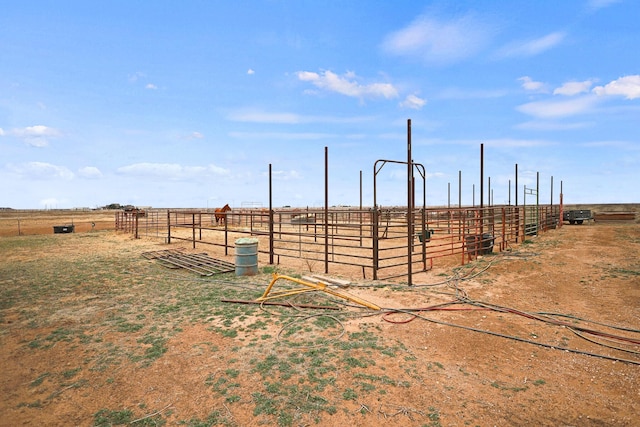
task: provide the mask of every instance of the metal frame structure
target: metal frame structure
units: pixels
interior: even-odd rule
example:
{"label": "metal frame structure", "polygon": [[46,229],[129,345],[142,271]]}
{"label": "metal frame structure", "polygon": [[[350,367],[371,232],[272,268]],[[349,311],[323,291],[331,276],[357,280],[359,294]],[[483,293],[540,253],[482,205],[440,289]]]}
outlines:
{"label": "metal frame structure", "polygon": [[[328,148],[325,146],[324,207],[315,209],[274,209],[272,201],[272,172],[269,164],[269,208],[234,209],[225,213],[225,222],[215,226],[211,210],[166,210],[166,243],[171,244],[173,240],[191,242],[194,249],[197,243],[222,247],[226,256],[235,239],[246,235],[257,236],[267,240],[268,250],[259,250],[259,254],[268,254],[268,264],[280,264],[280,257],[304,260],[310,270],[315,262],[322,262],[326,274],[331,264],[342,264],[361,269],[364,279],[370,268],[374,280],[407,277],[409,287],[413,284],[414,265],[419,264],[421,273],[433,267],[433,259],[461,255],[461,264],[487,253],[489,247],[504,251],[510,244],[526,238],[526,201],[524,208],[518,206],[518,164],[515,170],[515,206],[494,206],[489,177],[489,207],[484,207],[484,144],[480,144],[480,208],[475,207],[475,183],[473,194],[474,202],[471,208],[463,207],[461,201],[461,170],[460,175],[458,208],[426,209],[426,171],[423,165],[413,161],[411,142],[411,120],[407,120],[407,161],[379,159],[373,164],[373,208],[362,208],[362,171],[360,171],[360,209],[329,209],[329,187]],[[404,207],[383,209],[377,203],[377,176],[388,162],[407,166],[406,194],[408,203]],[[559,214],[553,203],[543,208],[536,204],[536,232],[556,227],[562,211],[562,181],[561,184]],[[116,229],[134,233],[138,238],[138,218],[116,216]],[[422,179],[422,207],[417,211],[415,204],[415,170]],[[223,239],[209,237],[223,232]],[[210,225],[206,219],[209,214],[212,218]],[[397,255],[402,249],[407,255]],[[383,278],[380,274],[383,270],[387,273]],[[382,223],[385,231],[381,234]]]}
{"label": "metal frame structure", "polygon": [[[362,277],[383,280],[400,277],[407,277],[409,261],[432,267],[437,260],[448,258],[457,259],[461,265],[487,253],[483,250],[492,247],[492,252],[505,251],[524,234],[524,206],[492,206],[488,207],[434,208],[414,210],[415,227],[428,233],[413,233],[409,247],[413,252],[410,259],[406,255],[409,211],[404,207],[383,210],[368,208],[332,208],[325,219],[325,208],[281,209],[268,211],[264,209],[237,209],[228,213],[226,225],[210,224],[210,211],[176,210],[149,212],[150,217],[166,218],[165,231],[158,236],[170,244],[185,242],[194,247],[204,245],[210,247],[212,256],[221,257],[232,254],[235,240],[242,237],[257,237],[260,241],[258,253],[262,263],[271,265],[280,264],[285,258],[305,263],[310,272],[316,264],[323,264],[328,253],[328,265],[343,265],[361,272]],[[560,205],[539,206],[539,233],[559,227]],[[129,227],[118,230],[153,237],[155,233],[148,233],[141,227],[138,232]],[[483,233],[480,233],[480,218],[484,218]],[[138,226],[144,227],[145,221],[139,221]],[[150,225],[155,228],[157,224],[153,221]],[[305,219],[297,222],[296,217]]]}

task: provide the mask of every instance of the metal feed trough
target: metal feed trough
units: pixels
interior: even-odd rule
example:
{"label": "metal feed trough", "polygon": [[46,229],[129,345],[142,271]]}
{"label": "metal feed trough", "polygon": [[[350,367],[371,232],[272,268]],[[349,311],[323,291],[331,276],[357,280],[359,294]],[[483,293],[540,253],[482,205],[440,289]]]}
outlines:
{"label": "metal feed trough", "polygon": [[53,226],[53,230],[54,234],[65,233],[73,233],[75,228],[76,227],[73,224],[69,225]]}

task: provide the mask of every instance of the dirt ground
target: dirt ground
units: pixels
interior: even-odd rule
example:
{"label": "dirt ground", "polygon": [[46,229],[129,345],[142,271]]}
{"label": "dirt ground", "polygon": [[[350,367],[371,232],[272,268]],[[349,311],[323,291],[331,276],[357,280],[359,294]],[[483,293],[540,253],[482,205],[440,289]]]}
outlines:
{"label": "dirt ground", "polygon": [[[258,390],[299,386],[294,381],[310,366],[301,363],[291,378],[275,369],[265,378],[250,360],[268,355],[293,358],[298,350],[274,345],[282,324],[271,324],[260,331],[247,328],[235,337],[220,332],[214,315],[200,321],[183,321],[167,341],[166,352],[146,366],[126,358],[106,369],[78,369],[101,358],[79,340],[56,340],[54,345],[38,350],[31,344],[64,328],[83,327],[85,336],[100,337],[101,344],[126,347],[131,339],[100,323],[117,304],[94,292],[82,292],[80,284],[57,301],[43,300],[43,306],[57,306],[44,325],[34,324],[40,302],[27,300],[15,289],[0,300],[0,426],[33,425],[118,425],[114,416],[103,423],[97,414],[105,408],[132,410],[136,415],[122,423],[137,425],[199,425],[446,426],[640,426],[640,224],[611,222],[560,227],[504,252],[486,256],[461,268],[457,260],[436,264],[433,270],[416,276],[411,290],[397,283],[373,284],[333,266],[330,275],[353,281],[344,291],[391,310],[346,317],[341,322],[345,333],[334,338],[344,346],[359,336],[374,337],[382,351],[364,352],[353,367],[337,362],[327,387],[318,392],[335,410],[306,411],[308,402],[280,402],[291,414],[274,415],[260,407]],[[9,265],[23,265],[26,270],[38,260],[75,259],[125,251],[137,257],[142,251],[167,249],[167,244],[84,227],[95,220],[88,216],[71,246],[60,239],[57,251],[42,253],[32,250],[4,251],[0,265],[0,287],[10,289],[14,280]],[[233,376],[235,395],[211,392],[232,366],[240,372]],[[132,296],[149,284],[143,281],[130,288]],[[73,312],[64,311],[66,299],[77,303]],[[325,358],[330,359],[338,347],[328,347]],[[100,238],[78,238],[94,231]],[[263,346],[246,345],[261,341]],[[103,280],[96,271],[95,281]],[[41,227],[50,230],[50,222]]]}
{"label": "dirt ground", "polygon": [[52,234],[54,226],[74,225],[75,232],[81,233],[85,232],[115,229],[115,216],[117,211],[113,210],[81,211],[52,210],[14,211],[8,210],[6,211],[0,211],[0,237],[4,237],[24,235],[33,235]]}

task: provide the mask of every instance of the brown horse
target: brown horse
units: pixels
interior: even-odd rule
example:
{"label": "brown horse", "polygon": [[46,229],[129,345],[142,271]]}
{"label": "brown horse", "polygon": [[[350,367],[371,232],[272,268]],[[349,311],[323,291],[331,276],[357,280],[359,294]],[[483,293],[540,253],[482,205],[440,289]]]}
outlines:
{"label": "brown horse", "polygon": [[221,223],[226,223],[226,212],[231,211],[230,207],[227,203],[224,207],[215,209],[215,217],[216,223],[223,222]]}

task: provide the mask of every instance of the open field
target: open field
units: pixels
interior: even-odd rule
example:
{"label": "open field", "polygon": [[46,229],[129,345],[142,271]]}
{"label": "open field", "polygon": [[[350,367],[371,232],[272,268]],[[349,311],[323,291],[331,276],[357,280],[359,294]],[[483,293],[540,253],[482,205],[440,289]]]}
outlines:
{"label": "open field", "polygon": [[[53,233],[53,226],[74,224],[77,232],[105,230],[114,230],[116,210],[10,210],[0,210],[0,236],[9,236],[43,234]],[[565,205],[565,210],[572,209],[589,209],[596,213],[631,212],[636,214],[636,220],[640,220],[639,204],[593,204],[591,205]]]}
{"label": "open field", "polygon": [[[205,278],[184,270],[171,270],[141,256],[143,252],[182,248],[187,253],[209,252],[211,256],[233,262],[233,257],[214,253],[216,247],[192,250],[186,243],[167,245],[156,239],[132,239],[130,235],[113,233],[113,213],[88,212],[73,218],[77,233],[53,235],[51,226],[70,222],[68,216],[38,219],[45,234],[27,232],[0,237],[0,362],[4,369],[0,382],[0,425],[177,425],[196,426],[319,425],[476,426],[495,425],[588,426],[634,426],[640,423],[640,225],[635,221],[566,226],[526,241],[511,251],[486,256],[462,267],[444,263],[421,275],[411,290],[399,282],[372,282],[332,272],[353,282],[341,290],[388,309],[372,311],[317,292],[281,301],[333,307],[329,310],[228,303],[221,299],[254,300],[262,294],[275,267],[261,264],[258,276],[237,277],[232,273]],[[293,263],[276,267],[279,272],[297,277],[309,273]]]}
{"label": "open field", "polygon": [[115,211],[108,210],[86,211],[62,210],[48,210],[14,211],[9,210],[5,211],[0,211],[0,236],[36,235],[37,234],[53,234],[53,226],[69,225],[74,224],[76,232],[83,232],[115,229]]}

